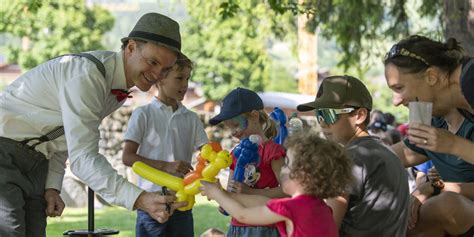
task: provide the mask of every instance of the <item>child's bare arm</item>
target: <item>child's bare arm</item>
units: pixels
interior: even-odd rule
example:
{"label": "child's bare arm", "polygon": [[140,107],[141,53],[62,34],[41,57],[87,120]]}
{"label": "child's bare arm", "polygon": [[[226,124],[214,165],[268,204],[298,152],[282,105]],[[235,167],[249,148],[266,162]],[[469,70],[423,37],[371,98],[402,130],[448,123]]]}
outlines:
{"label": "child's bare arm", "polygon": [[333,217],[337,227],[338,228],[338,230],[347,211],[349,196],[348,194],[344,194],[343,196],[339,196],[334,198],[327,199],[326,201],[327,205],[331,207],[333,212]]}
{"label": "child's bare arm", "polygon": [[217,184],[201,181],[202,185],[201,189],[203,194],[209,198],[214,200],[232,216],[240,222],[248,224],[259,225],[266,225],[288,220],[287,218],[277,214],[268,209],[265,204],[270,199],[256,195],[250,195],[231,193],[225,191]]}
{"label": "child's bare arm", "polygon": [[239,193],[234,193],[228,192],[227,194],[232,198],[240,203],[245,207],[252,207],[261,206],[265,206],[266,204],[270,199],[268,197],[260,195],[245,194]]}
{"label": "child's bare arm", "polygon": [[[255,195],[259,195],[264,196],[270,198],[277,198],[288,197],[282,190],[281,186],[273,188],[268,188],[262,189],[252,188],[243,183],[237,182],[232,179],[232,172],[229,176],[228,186],[227,190],[233,192],[237,193]],[[279,159],[277,160],[273,160],[271,164],[272,165],[272,169],[279,183],[281,183],[279,179],[280,170],[284,163],[284,159]]]}
{"label": "child's bare arm", "polygon": [[138,143],[132,141],[126,140],[125,143],[122,155],[122,159],[123,163],[127,166],[132,166],[134,162],[139,161],[151,166],[156,169],[179,176],[187,173],[193,169],[191,165],[187,162],[183,161],[179,161],[169,162],[149,159],[138,154],[137,153],[139,147]]}

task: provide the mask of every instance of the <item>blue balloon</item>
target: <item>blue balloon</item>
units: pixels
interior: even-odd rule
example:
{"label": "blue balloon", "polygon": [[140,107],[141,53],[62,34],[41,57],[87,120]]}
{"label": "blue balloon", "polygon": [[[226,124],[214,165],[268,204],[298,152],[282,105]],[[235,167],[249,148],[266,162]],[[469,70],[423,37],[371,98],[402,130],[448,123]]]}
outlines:
{"label": "blue balloon", "polygon": [[283,144],[284,141],[288,135],[288,130],[286,126],[287,118],[287,117],[283,110],[282,111],[279,107],[275,107],[273,111],[270,114],[270,118],[271,118],[279,124],[278,133],[276,137],[274,138],[273,139],[274,142],[278,144]]}
{"label": "blue balloon", "polygon": [[258,147],[258,143],[254,143],[249,140],[249,138],[244,138],[239,144],[233,151],[233,155],[237,158],[236,166],[234,170],[234,174],[233,178],[234,180],[242,183],[244,181],[244,177],[245,167],[250,163],[258,163],[259,161]]}

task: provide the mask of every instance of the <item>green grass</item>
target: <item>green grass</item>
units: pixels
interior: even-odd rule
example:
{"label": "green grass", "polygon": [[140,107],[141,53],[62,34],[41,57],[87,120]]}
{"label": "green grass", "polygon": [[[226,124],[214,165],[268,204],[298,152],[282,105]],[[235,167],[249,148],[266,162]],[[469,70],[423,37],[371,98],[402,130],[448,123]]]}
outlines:
{"label": "green grass", "polygon": [[[114,236],[132,237],[135,236],[135,228],[136,212],[129,211],[123,208],[115,207],[105,207],[100,209],[95,209],[95,228],[98,229],[102,228],[120,230],[119,234]],[[230,221],[230,218],[221,214],[217,211],[217,203],[213,201],[209,201],[204,197],[197,195],[196,198],[196,203],[193,209],[194,227],[195,236],[199,236],[203,232],[209,228],[218,228],[226,232]],[[87,208],[66,208],[64,211],[62,216],[57,218],[48,218],[47,236],[62,236],[62,233],[67,230],[87,229]]]}

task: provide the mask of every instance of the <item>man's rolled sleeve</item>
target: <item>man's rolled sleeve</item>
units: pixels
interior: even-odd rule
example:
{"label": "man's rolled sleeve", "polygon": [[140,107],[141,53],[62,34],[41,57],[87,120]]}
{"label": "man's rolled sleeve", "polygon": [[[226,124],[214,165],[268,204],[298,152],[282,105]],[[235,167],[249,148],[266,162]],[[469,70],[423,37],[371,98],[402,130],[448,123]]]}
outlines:
{"label": "man's rolled sleeve", "polygon": [[132,184],[128,183],[124,183],[124,185],[119,189],[118,200],[116,200],[120,203],[123,203],[123,206],[129,210],[133,210],[134,209],[134,205],[136,201],[139,196],[144,190]]}
{"label": "man's rolled sleeve", "polygon": [[45,188],[48,189],[55,189],[61,192],[63,179],[64,177],[66,165],[65,163],[67,158],[67,153],[65,152],[58,152],[50,159],[49,160],[49,165]]}

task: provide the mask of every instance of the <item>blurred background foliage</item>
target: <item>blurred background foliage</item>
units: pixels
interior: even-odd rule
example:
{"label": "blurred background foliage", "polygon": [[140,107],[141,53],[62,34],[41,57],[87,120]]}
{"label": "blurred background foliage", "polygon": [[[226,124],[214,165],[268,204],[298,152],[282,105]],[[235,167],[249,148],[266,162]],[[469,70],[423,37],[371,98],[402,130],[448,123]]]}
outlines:
{"label": "blurred background foliage", "polygon": [[[238,86],[245,86],[256,91],[275,90],[283,90],[288,89],[292,92],[296,92],[296,84],[294,80],[288,80],[292,76],[285,70],[285,66],[273,63],[268,51],[271,44],[277,40],[288,41],[294,41],[296,30],[292,13],[276,14],[267,4],[256,1],[247,1],[240,4],[238,16],[230,18],[221,18],[219,14],[209,14],[218,12],[222,1],[214,0],[187,0],[186,5],[190,19],[185,23],[183,35],[184,42],[184,52],[188,52],[189,56],[197,61],[198,66],[194,72],[194,80],[202,83],[206,98],[219,99],[226,95],[229,91]],[[277,75],[285,75],[283,79]],[[280,73],[272,73],[276,71]]]}
{"label": "blurred background foliage", "polygon": [[[32,68],[40,63],[59,55],[67,53],[106,49],[102,44],[104,33],[110,30],[114,24],[114,17],[106,10],[100,7],[94,6],[90,7],[86,6],[85,1],[67,0],[32,0],[28,1],[6,1],[0,4],[0,14],[2,17],[0,24],[0,32],[5,32],[13,36],[13,43],[8,45],[5,52],[9,62],[16,62],[25,70]],[[23,46],[27,41],[28,47]]]}
{"label": "blurred background foliage", "polygon": [[[109,50],[118,50],[120,37],[126,36],[140,15],[151,10],[172,16],[180,23],[183,41],[183,51],[196,62],[192,81],[199,83],[207,99],[218,100],[235,87],[242,86],[258,91],[276,91],[298,93],[297,24],[297,15],[304,14],[309,18],[306,30],[318,35],[318,69],[327,75],[348,74],[356,76],[365,82],[374,95],[375,107],[393,113],[402,118],[406,118],[406,112],[391,106],[391,91],[385,86],[381,61],[384,54],[393,43],[410,34],[424,34],[439,40],[447,37],[447,24],[461,16],[448,14],[448,9],[456,9],[471,0],[353,0],[349,1],[335,0],[266,0],[139,0],[135,1],[121,0],[0,0],[0,48],[10,63],[18,63],[25,71],[46,60],[65,53],[104,49]],[[102,6],[114,4],[138,4],[142,6],[137,10],[110,12]]]}

